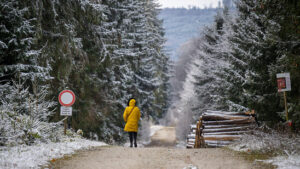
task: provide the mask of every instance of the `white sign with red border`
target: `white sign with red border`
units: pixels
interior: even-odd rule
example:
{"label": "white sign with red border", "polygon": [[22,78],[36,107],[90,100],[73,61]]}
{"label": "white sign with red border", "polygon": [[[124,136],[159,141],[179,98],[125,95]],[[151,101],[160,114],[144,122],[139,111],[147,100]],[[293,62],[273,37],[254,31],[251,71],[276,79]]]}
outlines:
{"label": "white sign with red border", "polygon": [[60,92],[59,97],[59,102],[62,106],[69,107],[73,105],[75,101],[75,94],[70,90],[62,90],[64,91]]}

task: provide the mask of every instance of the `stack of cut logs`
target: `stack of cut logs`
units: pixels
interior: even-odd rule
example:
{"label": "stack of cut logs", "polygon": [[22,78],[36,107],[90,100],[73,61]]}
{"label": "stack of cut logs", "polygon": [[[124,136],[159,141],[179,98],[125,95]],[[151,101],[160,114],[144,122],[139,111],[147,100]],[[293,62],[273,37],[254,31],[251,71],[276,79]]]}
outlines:
{"label": "stack of cut logs", "polygon": [[187,148],[191,148],[214,147],[220,147],[225,146],[240,138],[243,134],[248,133],[256,126],[255,119],[255,113],[253,110],[248,112],[235,112],[213,111],[207,111],[200,116],[199,121],[197,121],[196,125],[191,125],[191,131],[187,138]]}

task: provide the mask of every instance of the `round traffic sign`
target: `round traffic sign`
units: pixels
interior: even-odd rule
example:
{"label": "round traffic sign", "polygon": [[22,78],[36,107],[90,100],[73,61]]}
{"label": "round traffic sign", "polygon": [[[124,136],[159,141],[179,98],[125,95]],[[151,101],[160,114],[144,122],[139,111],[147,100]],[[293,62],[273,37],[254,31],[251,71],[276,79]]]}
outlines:
{"label": "round traffic sign", "polygon": [[64,91],[60,92],[59,97],[59,101],[62,106],[72,106],[74,104],[75,100],[75,94],[70,90],[62,90]]}

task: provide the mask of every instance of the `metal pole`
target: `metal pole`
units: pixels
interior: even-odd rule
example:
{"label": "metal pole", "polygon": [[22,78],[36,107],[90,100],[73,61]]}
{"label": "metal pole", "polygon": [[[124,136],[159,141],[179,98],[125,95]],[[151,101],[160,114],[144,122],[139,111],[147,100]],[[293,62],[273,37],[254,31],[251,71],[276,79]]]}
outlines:
{"label": "metal pole", "polygon": [[285,105],[286,119],[288,122],[289,118],[288,120],[288,115],[287,102],[286,95],[286,91],[284,91],[284,99]]}
{"label": "metal pole", "polygon": [[67,117],[64,121],[64,135],[66,135],[67,122]]}

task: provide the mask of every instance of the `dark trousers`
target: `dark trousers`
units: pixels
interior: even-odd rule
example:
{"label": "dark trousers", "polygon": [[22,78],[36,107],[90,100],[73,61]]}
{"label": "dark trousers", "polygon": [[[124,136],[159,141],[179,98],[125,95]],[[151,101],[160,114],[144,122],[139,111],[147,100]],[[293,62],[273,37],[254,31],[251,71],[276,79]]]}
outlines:
{"label": "dark trousers", "polygon": [[133,146],[133,142],[134,140],[134,145],[136,148],[137,146],[137,141],[136,143],[137,136],[137,132],[128,132],[129,134],[130,143],[130,147],[132,147]]}

